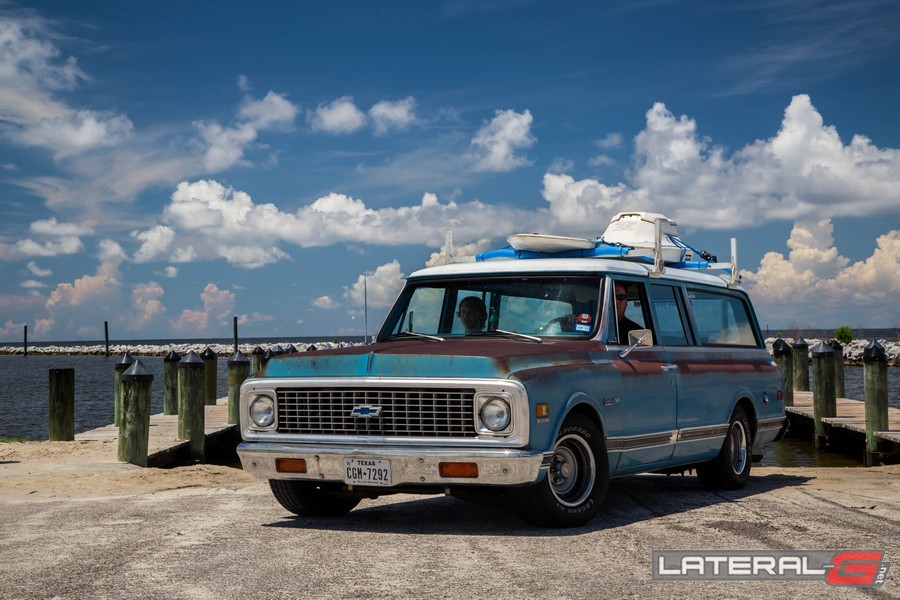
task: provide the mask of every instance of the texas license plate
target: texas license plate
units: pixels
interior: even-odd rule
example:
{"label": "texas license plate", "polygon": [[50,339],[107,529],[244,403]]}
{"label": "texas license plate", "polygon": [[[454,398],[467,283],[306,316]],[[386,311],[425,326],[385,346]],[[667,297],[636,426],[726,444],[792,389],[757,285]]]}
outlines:
{"label": "texas license plate", "polygon": [[344,482],[348,484],[356,485],[387,486],[391,485],[391,468],[390,461],[386,459],[367,459],[351,458],[344,461],[345,465]]}

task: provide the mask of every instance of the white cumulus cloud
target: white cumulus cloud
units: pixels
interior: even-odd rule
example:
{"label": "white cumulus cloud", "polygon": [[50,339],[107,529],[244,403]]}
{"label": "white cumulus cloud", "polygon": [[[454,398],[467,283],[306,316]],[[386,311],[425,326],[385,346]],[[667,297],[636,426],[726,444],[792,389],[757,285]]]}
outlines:
{"label": "white cumulus cloud", "polygon": [[74,223],[59,222],[54,218],[38,220],[31,223],[29,229],[30,233],[42,239],[36,240],[28,238],[17,241],[14,246],[15,250],[20,254],[26,256],[55,257],[55,256],[76,254],[84,249],[80,236],[93,234],[92,228]]}
{"label": "white cumulus cloud", "polygon": [[546,219],[544,214],[508,206],[487,204],[476,200],[464,203],[440,202],[435,194],[425,193],[418,205],[372,209],[363,200],[336,193],[327,194],[293,212],[283,211],[272,203],[256,204],[247,193],[227,187],[214,180],[180,183],[163,212],[164,224],[131,234],[143,243],[134,256],[137,262],[156,260],[177,261],[171,256],[172,248],[191,249],[189,261],[223,258],[233,265],[246,268],[256,268],[291,257],[282,247],[290,245],[301,247],[322,246],[348,242],[392,245],[401,244],[424,244],[437,248],[444,242],[443,230],[450,226],[460,242],[496,237],[498,223],[529,231]]}
{"label": "white cumulus cloud", "polygon": [[52,270],[48,269],[43,269],[38,266],[35,261],[29,261],[27,264],[27,268],[34,276],[39,277],[47,277],[52,275]]}
{"label": "white cumulus cloud", "polygon": [[801,221],[842,216],[870,216],[895,212],[900,181],[900,150],[876,148],[866,136],[856,135],[845,145],[833,126],[826,125],[806,94],[795,96],[785,111],[779,131],[771,138],[754,142],[730,155],[698,133],[697,123],[686,116],[676,117],[661,103],[656,103],[646,114],[646,126],[635,138],[634,166],[628,181],[610,184],[592,178],[577,180],[566,174],[545,174],[543,195],[553,216],[562,224],[569,225],[582,233],[597,232],[615,212],[628,209],[660,212],[676,219],[680,225],[713,229],[731,229],[778,220]]}
{"label": "white cumulus cloud", "polygon": [[387,134],[392,129],[402,130],[418,122],[415,112],[416,102],[414,98],[408,97],[404,100],[394,101],[383,101],[375,104],[369,109],[368,114],[371,120],[374,134],[379,136]]}
{"label": "white cumulus cloud", "polygon": [[360,275],[352,286],[345,291],[344,295],[352,304],[361,309],[367,304],[372,308],[382,308],[389,307],[394,302],[404,283],[404,275],[401,271],[399,262],[395,260],[391,262],[377,267],[374,272]]}
{"label": "white cumulus cloud", "polygon": [[[897,325],[896,299],[900,291],[900,231],[895,230],[877,238],[877,247],[871,256],[865,260],[852,263],[834,247],[833,226],[829,219],[816,222],[795,224],[787,244],[790,253],[770,252],[764,255],[757,270],[741,270],[743,283],[751,292],[758,312],[776,320],[783,314],[794,314],[798,305],[815,312],[815,320],[820,323],[846,324],[852,327],[888,327]],[[848,306],[856,307],[854,322],[837,323]]]}
{"label": "white cumulus cloud", "polygon": [[203,306],[198,309],[184,309],[178,318],[172,322],[172,330],[182,335],[191,334],[202,334],[213,330],[217,327],[221,329],[228,325],[233,316],[236,297],[234,293],[228,290],[220,289],[215,283],[209,282],[199,296]]}
{"label": "white cumulus cloud", "polygon": [[346,96],[337,99],[327,104],[319,104],[315,110],[308,113],[308,121],[311,127],[312,131],[328,133],[337,135],[353,133],[364,127],[367,122],[366,116],[354,103],[352,97]]}
{"label": "white cumulus cloud", "polygon": [[313,301],[313,305],[317,308],[329,310],[335,309],[340,306],[330,297],[325,295],[317,298]]}
{"label": "white cumulus cloud", "polygon": [[58,92],[75,88],[87,78],[74,57],[64,57],[52,41],[51,28],[47,22],[37,17],[5,14],[0,22],[0,118],[8,125],[8,139],[21,145],[51,150],[58,159],[97,147],[117,145],[130,136],[133,128],[131,121],[125,116],[109,111],[71,108],[55,96]]}
{"label": "white cumulus cloud", "polygon": [[531,163],[526,157],[517,152],[530,147],[537,141],[531,132],[532,116],[528,109],[519,114],[512,110],[498,111],[491,121],[483,125],[470,142],[475,148],[475,171],[505,172]]}
{"label": "white cumulus cloud", "polygon": [[166,308],[162,303],[161,299],[165,292],[161,286],[155,283],[151,282],[137,285],[132,289],[131,298],[132,306],[135,316],[126,323],[127,330],[139,330],[145,327],[166,312]]}
{"label": "white cumulus cloud", "polygon": [[299,109],[282,95],[269,91],[265,97],[259,100],[247,98],[239,109],[237,122],[231,126],[222,126],[215,122],[209,123],[199,121],[195,124],[206,147],[204,159],[206,167],[211,171],[220,171],[236,165],[250,164],[243,159],[246,148],[256,141],[260,130],[285,130],[290,129]]}

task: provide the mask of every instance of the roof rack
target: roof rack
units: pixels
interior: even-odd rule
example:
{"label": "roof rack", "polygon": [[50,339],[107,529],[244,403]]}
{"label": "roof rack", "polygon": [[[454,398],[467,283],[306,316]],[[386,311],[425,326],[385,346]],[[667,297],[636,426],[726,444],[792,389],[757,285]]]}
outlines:
{"label": "roof rack", "polygon": [[[605,258],[626,260],[652,265],[650,277],[658,277],[665,273],[666,268],[721,271],[723,275],[728,275],[728,286],[733,287],[740,285],[740,277],[737,265],[737,238],[731,238],[731,262],[718,262],[716,257],[705,251],[698,251],[677,237],[676,223],[663,216],[653,213],[620,213],[612,219],[607,232],[596,240],[537,234],[519,234],[508,237],[510,244],[503,248],[488,251],[476,255],[476,261],[508,259],[581,258]],[[644,221],[637,226],[653,224],[652,245],[649,240],[641,239],[634,224],[636,220]],[[637,239],[636,243],[629,244],[619,240],[630,237]],[[618,228],[614,227],[617,222],[621,223]],[[615,241],[607,241],[609,236]]]}

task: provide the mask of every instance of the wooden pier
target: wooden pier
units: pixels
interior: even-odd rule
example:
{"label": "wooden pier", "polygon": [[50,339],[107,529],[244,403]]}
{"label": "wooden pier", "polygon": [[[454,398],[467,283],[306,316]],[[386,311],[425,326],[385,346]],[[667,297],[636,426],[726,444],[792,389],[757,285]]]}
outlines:
{"label": "wooden pier", "polygon": [[[166,415],[158,413],[150,416],[148,459],[147,467],[163,467],[191,461],[190,441],[178,439],[178,415]],[[217,399],[217,404],[205,406],[205,432],[207,457],[216,454],[217,449],[231,453],[239,440],[238,425],[228,425],[228,414],[227,397]],[[106,426],[75,434],[75,441],[114,441],[118,439],[120,428],[111,424]]]}
{"label": "wooden pier", "polygon": [[[865,405],[863,401],[838,397],[837,402],[837,416],[822,418],[827,428],[830,445],[841,447],[846,450],[854,451],[858,448],[861,452],[865,451],[866,436]],[[794,405],[785,409],[791,423],[792,430],[810,431],[814,430],[813,403],[813,391],[794,391]],[[888,430],[876,432],[876,436],[884,449],[885,456],[891,463],[900,461],[900,409],[888,407]]]}

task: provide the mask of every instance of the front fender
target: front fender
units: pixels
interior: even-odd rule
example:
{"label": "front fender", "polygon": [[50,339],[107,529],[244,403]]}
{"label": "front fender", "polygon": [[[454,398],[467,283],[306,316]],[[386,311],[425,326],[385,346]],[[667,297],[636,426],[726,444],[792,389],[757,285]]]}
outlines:
{"label": "front fender", "polygon": [[[610,364],[570,365],[529,370],[516,373],[511,377],[522,383],[527,392],[531,413],[531,421],[529,447],[544,452],[550,451],[567,416],[574,411],[583,411],[596,422],[605,436],[614,435],[622,426],[622,412],[620,376],[618,371]],[[535,406],[540,403],[548,404],[549,416],[542,418],[535,414]]]}

